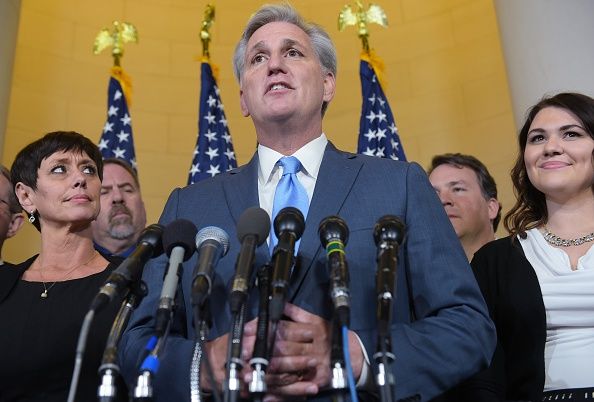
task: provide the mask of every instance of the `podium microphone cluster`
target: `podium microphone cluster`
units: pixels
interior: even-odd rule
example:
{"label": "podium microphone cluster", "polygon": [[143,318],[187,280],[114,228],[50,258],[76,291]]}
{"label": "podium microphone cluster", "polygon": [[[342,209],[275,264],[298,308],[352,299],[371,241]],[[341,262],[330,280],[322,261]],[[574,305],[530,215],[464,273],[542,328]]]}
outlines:
{"label": "podium microphone cluster", "polygon": [[229,236],[223,229],[213,226],[208,226],[200,230],[197,234],[195,240],[195,244],[199,255],[197,264],[194,270],[191,295],[193,308],[202,308],[205,302],[209,296],[212,288],[213,277],[215,268],[219,260],[228,253],[229,245]]}
{"label": "podium microphone cluster", "polygon": [[336,316],[340,327],[349,325],[350,309],[349,272],[344,249],[348,240],[349,232],[346,222],[341,218],[337,216],[329,216],[321,222],[318,230],[322,246],[325,248],[327,256],[327,263],[330,280],[330,295],[333,303]]}
{"label": "podium microphone cluster", "polygon": [[268,213],[260,207],[251,207],[244,211],[240,217],[237,226],[237,235],[241,244],[241,248],[236,263],[236,270],[232,285],[230,296],[230,309],[233,314],[238,313],[241,307],[247,299],[250,285],[252,278],[252,272],[255,259],[255,252],[256,248],[265,242],[270,230],[270,219]]}
{"label": "podium microphone cluster", "polygon": [[162,336],[166,331],[172,311],[179,280],[181,263],[189,259],[195,251],[195,237],[197,233],[197,229],[193,223],[184,219],[177,219],[165,227],[163,234],[163,247],[166,253],[169,258],[169,262],[164,281],[156,314],[155,326],[155,330],[158,336]]}
{"label": "podium microphone cluster", "polygon": [[278,241],[273,253],[272,259],[273,273],[271,287],[270,312],[270,320],[273,322],[278,322],[282,316],[287,296],[290,275],[294,260],[295,244],[301,237],[305,228],[305,220],[303,215],[299,209],[292,207],[286,207],[279,212],[274,220],[274,228]]}
{"label": "podium microphone cluster", "polygon": [[129,290],[130,286],[134,283],[140,280],[144,266],[149,259],[161,255],[163,252],[162,242],[163,228],[160,224],[152,224],[144,229],[140,234],[137,246],[134,250],[109,276],[92,303],[90,309],[98,312],[113,300],[116,296],[124,293]]}

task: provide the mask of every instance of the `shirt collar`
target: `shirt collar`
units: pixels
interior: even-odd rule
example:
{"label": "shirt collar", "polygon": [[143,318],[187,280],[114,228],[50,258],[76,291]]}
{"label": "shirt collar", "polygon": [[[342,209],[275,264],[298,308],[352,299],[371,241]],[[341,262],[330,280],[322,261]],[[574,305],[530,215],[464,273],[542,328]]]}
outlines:
{"label": "shirt collar", "polygon": [[[290,156],[295,156],[301,162],[303,169],[303,173],[315,179],[317,179],[325,148],[328,142],[327,138],[323,132],[320,136],[306,144]],[[275,167],[279,159],[285,155],[260,144],[258,146],[258,157],[259,163],[258,180],[263,184],[271,180],[272,174],[276,171]]]}
{"label": "shirt collar", "polygon": [[95,242],[94,243],[94,248],[100,253],[105,256],[113,256],[125,258],[129,256],[135,250],[136,246],[135,244],[134,244],[127,249],[122,252],[118,254],[114,254],[114,253]]}

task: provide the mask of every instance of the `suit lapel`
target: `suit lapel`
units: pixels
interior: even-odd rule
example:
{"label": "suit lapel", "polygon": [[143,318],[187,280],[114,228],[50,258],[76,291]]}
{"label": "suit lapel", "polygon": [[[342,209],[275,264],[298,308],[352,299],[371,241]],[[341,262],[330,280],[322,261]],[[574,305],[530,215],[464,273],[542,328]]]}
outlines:
{"label": "suit lapel", "polygon": [[[231,171],[229,180],[226,180],[223,185],[226,199],[230,211],[236,226],[242,213],[248,208],[255,206],[259,206],[258,183],[258,173],[259,165],[257,151],[250,161],[245,165]],[[270,257],[266,241],[256,249],[256,262],[265,261],[269,261]],[[255,267],[254,271],[259,268]]]}
{"label": "suit lapel", "polygon": [[362,167],[362,163],[356,160],[356,155],[342,152],[336,149],[333,144],[329,142],[326,148],[316,183],[316,185],[306,221],[306,227],[300,243],[298,268],[291,277],[290,300],[294,297],[301,285],[322,247],[319,239],[318,228],[321,220],[330,215],[337,215],[350,192]]}
{"label": "suit lapel", "polygon": [[250,207],[259,205],[258,188],[258,159],[257,152],[247,164],[239,168],[230,171],[230,179],[223,182],[226,200],[233,218],[236,223],[243,212]]}

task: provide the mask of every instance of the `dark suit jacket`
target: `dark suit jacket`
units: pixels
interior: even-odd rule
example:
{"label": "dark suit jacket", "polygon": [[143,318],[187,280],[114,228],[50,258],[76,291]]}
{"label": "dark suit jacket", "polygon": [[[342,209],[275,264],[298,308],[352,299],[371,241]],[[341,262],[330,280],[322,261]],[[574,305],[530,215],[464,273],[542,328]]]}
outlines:
{"label": "dark suit jacket", "polygon": [[546,315],[540,287],[536,274],[524,254],[520,244],[516,238],[507,237],[488,243],[475,254],[471,264],[488,306],[490,314],[497,328],[498,344],[491,364],[488,369],[464,383],[462,387],[463,395],[459,400],[467,402],[516,401],[541,401],[545,378],[544,355],[544,347],[546,339]]}
{"label": "dark suit jacket", "polygon": [[[461,246],[426,175],[418,165],[340,152],[330,143],[325,151],[291,280],[289,294],[290,302],[325,318],[332,317],[325,257],[317,233],[319,222],[328,215],[340,215],[349,225],[350,235],[346,250],[351,279],[351,329],[357,332],[370,356],[376,351],[376,329],[375,261],[377,252],[372,233],[375,222],[384,214],[398,215],[407,225],[407,240],[400,249],[397,286],[397,298],[393,312],[392,336],[396,360],[394,366],[397,397],[427,400],[485,367],[492,354],[495,343],[494,328]],[[258,159],[256,155],[246,166],[171,193],[160,222],[166,224],[177,218],[190,219],[200,228],[211,224],[227,231],[231,237],[230,252],[218,262],[211,300],[214,322],[209,337],[217,337],[231,330],[230,316],[226,302],[240,245],[236,235],[236,222],[246,208],[258,205]],[[192,270],[197,260],[195,256],[184,264],[182,288],[185,306],[181,308],[190,340],[179,336],[170,336],[158,375],[155,391],[157,400],[188,400],[188,382],[194,335],[191,318],[190,290]],[[137,374],[138,358],[151,332],[167,259],[163,257],[150,263],[143,271],[150,292],[133,317],[121,347],[123,372],[131,381]],[[265,243],[257,249],[255,266],[259,267],[271,258]],[[257,309],[256,291],[252,291],[248,303],[248,319],[255,316]]]}

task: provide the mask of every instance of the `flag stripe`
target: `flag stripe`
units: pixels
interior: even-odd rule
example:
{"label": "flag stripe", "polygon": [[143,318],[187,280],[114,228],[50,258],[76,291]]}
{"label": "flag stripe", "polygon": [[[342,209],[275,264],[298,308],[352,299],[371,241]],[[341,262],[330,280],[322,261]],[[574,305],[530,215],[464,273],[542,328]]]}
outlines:
{"label": "flag stripe", "polygon": [[227,171],[237,167],[235,155],[219,91],[209,63],[203,62],[201,66],[201,89],[198,124],[198,134],[192,162],[188,177],[188,185],[206,178],[212,177],[219,173]]}
{"label": "flag stripe", "polygon": [[136,160],[130,115],[123,89],[118,79],[112,76],[110,79],[108,88],[107,117],[99,143],[99,148],[104,158],[117,158],[124,159],[136,170]]}
{"label": "flag stripe", "polygon": [[367,155],[406,161],[406,159],[392,112],[390,106],[372,67],[366,60],[360,60],[360,74],[362,93],[362,111],[360,119],[360,127],[357,153]]}

